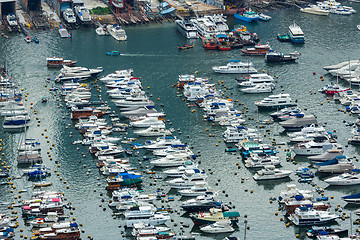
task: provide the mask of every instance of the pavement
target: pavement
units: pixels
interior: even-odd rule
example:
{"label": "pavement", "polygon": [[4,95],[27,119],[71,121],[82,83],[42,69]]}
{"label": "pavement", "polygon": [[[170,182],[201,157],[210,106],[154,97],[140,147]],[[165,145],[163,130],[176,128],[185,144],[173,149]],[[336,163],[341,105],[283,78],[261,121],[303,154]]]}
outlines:
{"label": "pavement", "polygon": [[107,7],[109,6],[102,1],[100,0],[82,0],[84,1],[84,5],[90,10],[94,8],[100,7],[105,8],[103,7]]}
{"label": "pavement", "polygon": [[50,20],[53,20],[59,23],[61,22],[60,18],[57,15],[49,6],[46,2],[42,2],[41,5],[42,6],[43,14],[47,16]]}

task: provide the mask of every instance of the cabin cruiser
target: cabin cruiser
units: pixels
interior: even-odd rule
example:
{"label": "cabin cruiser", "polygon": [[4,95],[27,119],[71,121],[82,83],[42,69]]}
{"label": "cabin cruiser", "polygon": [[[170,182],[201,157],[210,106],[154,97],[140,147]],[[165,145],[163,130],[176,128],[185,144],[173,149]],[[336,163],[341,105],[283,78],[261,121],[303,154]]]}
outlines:
{"label": "cabin cruiser", "polygon": [[185,189],[190,188],[198,184],[206,184],[206,180],[207,176],[205,172],[201,171],[198,169],[187,169],[189,170],[185,170],[184,174],[180,177],[182,178],[177,178],[167,181],[168,185],[172,188],[179,189]]}
{"label": "cabin cruiser", "polygon": [[343,154],[343,150],[341,149],[328,149],[323,153],[319,155],[313,156],[309,156],[308,159],[314,162],[325,162],[329,160],[331,160],[337,157],[337,156],[341,156]]}
{"label": "cabin cruiser", "polygon": [[61,68],[61,73],[56,77],[56,81],[61,81],[77,79],[86,79],[97,75],[103,71],[103,68],[101,67],[95,68],[97,69],[90,69],[82,67],[73,67],[63,66],[62,70]]}
{"label": "cabin cruiser", "polygon": [[183,144],[179,144],[177,145],[171,145],[165,149],[154,150],[153,153],[156,156],[162,156],[164,157],[168,155],[177,154],[182,154],[190,156],[192,156],[194,155],[190,148],[187,145]]}
{"label": "cabin cruiser", "polygon": [[191,161],[186,161],[184,164],[174,169],[170,169],[162,172],[164,173],[166,177],[180,177],[184,174],[186,170],[191,169],[195,169],[199,166],[198,165]]}
{"label": "cabin cruiser", "polygon": [[223,73],[228,74],[226,73],[239,74],[250,74],[255,73],[258,71],[253,67],[253,63],[251,62],[249,62],[245,63],[240,61],[242,60],[230,60],[228,64],[225,66],[217,66],[213,67],[213,70],[217,73]]}
{"label": "cabin cruiser", "polygon": [[139,136],[143,136],[148,137],[159,136],[172,135],[172,134],[170,130],[166,130],[164,126],[162,125],[163,126],[155,125],[154,125],[144,130],[133,131]]}
{"label": "cabin cruiser", "polygon": [[259,170],[253,177],[255,181],[264,180],[271,180],[284,178],[289,177],[292,172],[292,171],[276,169],[275,166],[271,165],[267,166],[265,166],[264,169]]}
{"label": "cabin cruiser", "polygon": [[340,68],[327,71],[331,74],[331,75],[336,77],[337,76],[342,76],[343,74],[347,74],[352,71],[356,70],[360,65],[360,63],[359,61],[353,62],[350,61],[344,66]]}
{"label": "cabin cruiser", "polygon": [[286,116],[300,114],[302,113],[302,110],[298,107],[287,107],[289,108],[284,108],[276,111],[276,112],[271,113],[270,116],[275,120],[279,119],[283,116]]}
{"label": "cabin cruiser", "polygon": [[138,97],[129,97],[125,99],[117,100],[113,100],[113,101],[117,107],[124,108],[126,108],[134,106],[147,106],[155,104],[152,102],[154,101],[149,100],[148,97],[144,96],[140,96]]}
{"label": "cabin cruiser", "polygon": [[297,117],[293,118],[279,123],[285,130],[296,130],[309,126],[313,124],[317,124],[317,120],[314,115],[303,115],[305,116]]}
{"label": "cabin cruiser", "polygon": [[250,168],[263,168],[270,165],[275,166],[280,165],[281,161],[280,161],[279,157],[275,156],[267,156],[266,154],[250,153],[250,157],[245,160],[245,167]]}
{"label": "cabin cruiser", "polygon": [[165,224],[169,219],[170,221],[170,215],[163,213],[158,213],[154,212],[150,206],[144,206],[140,207],[135,207],[125,212],[125,217],[126,227],[132,227],[137,223],[149,224],[154,225],[160,225]]}
{"label": "cabin cruiser", "polygon": [[158,117],[146,117],[146,118],[135,121],[131,121],[129,125],[132,127],[141,128],[147,128],[151,126],[160,126],[165,127],[165,123],[161,120],[158,119]]}
{"label": "cabin cruiser", "polygon": [[298,207],[300,208],[296,208],[294,213],[289,216],[289,220],[291,220],[296,226],[311,225],[316,225],[323,224],[335,221],[338,217],[337,215],[333,214],[331,214],[327,211],[320,211],[313,209],[312,209],[305,207]]}
{"label": "cabin cruiser", "polygon": [[289,34],[290,40],[294,43],[305,43],[304,34],[301,28],[295,23],[293,23],[293,24],[289,26]]}
{"label": "cabin cruiser", "polygon": [[46,217],[44,218],[38,218],[33,220],[29,222],[30,224],[31,225],[36,228],[50,227],[52,224],[58,222],[59,218],[58,219],[58,214],[55,212],[48,212]]}
{"label": "cabin cruiser", "polygon": [[263,73],[259,74],[251,74],[250,73],[249,78],[245,78],[245,82],[243,79],[239,80],[238,81],[238,85],[241,87],[253,87],[259,84],[265,83],[269,84],[274,83],[274,79],[270,75]]}
{"label": "cabin cruiser", "polygon": [[291,99],[289,94],[285,94],[281,93],[282,94],[275,95],[271,95],[267,97],[260,101],[256,101],[255,104],[259,109],[278,108],[282,108],[296,106],[297,104]]}
{"label": "cabin cruiser", "polygon": [[158,113],[154,106],[155,105],[148,105],[144,106],[140,106],[137,108],[132,110],[122,111],[119,114],[127,118],[138,118],[146,116],[158,116],[158,118],[162,118],[166,115],[163,113]]}
{"label": "cabin cruiser", "polygon": [[330,149],[341,149],[342,147],[341,145],[336,143],[332,143],[328,141],[314,142],[316,141],[309,141],[311,142],[301,143],[299,144],[291,147],[292,151],[297,155],[309,156],[313,155],[317,155],[321,154]]}
{"label": "cabin cruiser", "polygon": [[311,124],[310,126],[302,128],[301,131],[297,132],[290,133],[286,134],[291,138],[295,138],[297,137],[304,136],[306,134],[321,134],[326,133],[326,132],[325,128],[321,126],[317,126],[316,124]]}
{"label": "cabin cruiser", "polygon": [[214,23],[210,21],[206,18],[199,18],[195,19],[191,19],[190,22],[191,20],[194,24],[197,30],[198,34],[202,37],[204,37],[218,34],[219,32]]}
{"label": "cabin cruiser", "polygon": [[200,229],[202,232],[215,234],[222,233],[226,233],[233,232],[235,231],[233,227],[231,225],[231,221],[229,220],[225,221],[219,221],[214,223],[210,225],[205,225],[207,226],[200,227]]}
{"label": "cabin cruiser", "polygon": [[352,60],[341,62],[337,64],[333,65],[324,66],[323,69],[327,70],[327,71],[340,69],[341,68],[351,63],[358,63],[360,60],[356,59],[357,60]]}
{"label": "cabin cruiser", "polygon": [[208,210],[212,208],[220,208],[222,207],[222,203],[217,201],[214,197],[213,193],[209,195],[203,195],[199,196],[194,199],[192,199],[185,201],[181,204],[181,208],[182,208],[187,211],[192,212],[204,211]]}
{"label": "cabin cruiser", "polygon": [[301,199],[310,199],[310,201],[313,197],[312,191],[308,190],[298,190],[295,184],[289,184],[287,185],[286,186],[286,190],[281,191],[278,200],[279,198],[279,203],[283,203],[292,199],[296,196],[301,196]]}
{"label": "cabin cruiser", "polygon": [[195,26],[194,22],[189,20],[175,20],[175,23],[179,32],[183,34],[186,38],[190,39],[194,38],[194,39],[198,38],[197,28]]}
{"label": "cabin cruiser", "polygon": [[321,15],[325,16],[329,15],[330,11],[331,10],[326,10],[319,7],[318,5],[311,4],[308,6],[300,9],[301,12],[308,13],[316,15]]}
{"label": "cabin cruiser", "polygon": [[342,201],[343,200],[349,203],[358,204],[360,203],[360,193],[355,193],[357,194],[349,195],[342,197]]}
{"label": "cabin cruiser", "polygon": [[248,138],[261,141],[261,138],[258,133],[256,129],[249,129],[242,126],[238,126],[234,127],[228,127],[226,131],[223,133],[224,139],[225,142],[230,143],[236,143],[247,138]]}
{"label": "cabin cruiser", "polygon": [[215,208],[211,208],[213,209],[209,209],[209,212],[205,212],[193,213],[190,214],[190,218],[191,218],[195,225],[205,225],[212,224],[216,222],[227,220],[230,220],[232,224],[236,224],[238,221],[240,216],[239,212],[234,211],[232,212],[228,211],[224,211],[221,209]]}
{"label": "cabin cruiser", "polygon": [[4,120],[3,125],[3,129],[6,131],[14,131],[25,130],[26,127],[27,129],[30,119],[31,118],[27,115],[16,115],[18,116],[13,116],[5,117]]}
{"label": "cabin cruiser", "polygon": [[63,17],[65,21],[69,24],[73,24],[76,23],[76,18],[74,13],[72,9],[70,8],[69,8],[64,11],[63,12]]}
{"label": "cabin cruiser", "polygon": [[156,167],[177,167],[185,164],[186,162],[191,161],[191,158],[189,156],[182,154],[172,154],[174,155],[169,155],[165,157],[158,159],[150,161],[150,164],[154,165]]}
{"label": "cabin cruiser", "polygon": [[250,94],[263,93],[270,93],[274,90],[275,86],[273,83],[261,83],[252,87],[248,87],[240,90],[244,93]]}
{"label": "cabin cruiser", "polygon": [[195,183],[197,184],[188,189],[185,189],[179,190],[180,195],[184,197],[195,197],[200,196],[206,194],[213,193],[213,190],[206,184],[201,184]]}
{"label": "cabin cruiser", "polygon": [[217,30],[225,33],[229,31],[229,27],[226,23],[226,19],[224,18],[223,14],[216,14],[212,15],[206,15],[202,17],[205,18],[209,20],[211,22],[215,24]]}
{"label": "cabin cruiser", "polygon": [[123,70],[118,70],[113,73],[109,74],[106,76],[99,79],[100,81],[104,82],[104,83],[127,78],[131,79],[133,76],[133,69],[125,69]]}
{"label": "cabin cruiser", "polygon": [[190,83],[184,86],[184,91],[183,93],[187,100],[190,101],[197,101],[200,97],[205,96],[210,94],[213,95],[217,95],[217,92],[213,84],[194,83]]}
{"label": "cabin cruiser", "polygon": [[324,181],[330,185],[339,186],[345,186],[356,185],[360,184],[360,176],[359,171],[356,170],[358,169],[354,169],[352,173],[344,173],[338,176],[332,177],[325,180]]}
{"label": "cabin cruiser", "polygon": [[77,16],[83,24],[90,24],[91,22],[91,16],[88,9],[84,6],[75,6],[74,9]]}
{"label": "cabin cruiser", "polygon": [[174,136],[166,136],[164,137],[160,137],[155,140],[157,141],[148,141],[142,148],[149,150],[165,149],[172,145],[178,145],[182,144],[181,141]]}
{"label": "cabin cruiser", "polygon": [[335,158],[335,159],[324,162],[314,164],[314,167],[318,167],[317,172],[322,173],[340,174],[348,172],[350,172],[355,168],[354,164],[352,160],[344,156],[339,156]]}
{"label": "cabin cruiser", "polygon": [[119,41],[125,41],[127,40],[127,36],[125,30],[118,25],[107,25],[107,32],[115,39]]}
{"label": "cabin cruiser", "polygon": [[13,28],[18,26],[17,19],[14,13],[8,13],[10,14],[6,15],[6,19],[10,27]]}

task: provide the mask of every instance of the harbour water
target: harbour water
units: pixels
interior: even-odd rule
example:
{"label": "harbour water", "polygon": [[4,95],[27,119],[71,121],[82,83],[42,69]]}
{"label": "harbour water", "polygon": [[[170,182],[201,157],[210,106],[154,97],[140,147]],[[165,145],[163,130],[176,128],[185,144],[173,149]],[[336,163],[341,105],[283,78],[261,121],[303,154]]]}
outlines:
{"label": "harbour water", "polygon": [[[60,99],[48,88],[61,86],[46,78],[53,78],[59,71],[46,68],[46,57],[56,56],[78,60],[78,66],[95,67],[101,66],[105,68],[103,75],[119,69],[133,68],[135,75],[142,78],[144,88],[156,103],[158,109],[163,109],[175,130],[174,134],[194,148],[194,152],[199,153],[200,166],[209,173],[208,181],[220,194],[220,198],[225,202],[230,202],[241,215],[238,230],[231,235],[244,239],[246,218],[249,228],[246,232],[246,239],[295,239],[296,234],[305,239],[305,229],[292,226],[288,227],[279,219],[284,217],[281,212],[275,217],[278,207],[276,201],[270,203],[269,198],[278,196],[288,183],[295,182],[299,188],[314,189],[311,185],[297,183],[298,177],[292,175],[291,179],[257,183],[252,178],[254,172],[245,168],[238,154],[225,153],[225,145],[222,140],[223,127],[215,126],[202,120],[202,111],[195,107],[188,107],[180,92],[172,85],[176,83],[178,75],[197,71],[199,76],[209,77],[211,82],[229,98],[239,101],[238,109],[248,108],[246,126],[252,127],[259,126],[256,121],[268,118],[267,113],[257,111],[253,101],[263,99],[267,94],[246,96],[239,91],[234,75],[220,75],[213,73],[211,66],[224,65],[231,59],[240,59],[244,61],[252,61],[258,70],[264,70],[278,77],[275,93],[288,92],[305,111],[316,115],[320,123],[326,124],[327,131],[336,131],[339,143],[345,145],[345,155],[358,156],[359,149],[346,144],[352,128],[345,123],[355,121],[356,117],[337,111],[345,108],[330,99],[329,104],[325,96],[317,92],[318,88],[337,80],[323,71],[322,66],[359,58],[359,32],[356,27],[360,20],[358,13],[350,16],[332,15],[325,17],[300,13],[297,9],[282,9],[268,13],[274,18],[267,23],[246,24],[249,31],[257,32],[262,43],[269,42],[273,49],[286,53],[297,51],[302,54],[296,64],[266,65],[262,57],[242,56],[239,49],[226,52],[204,50],[200,40],[186,41],[173,24],[150,25],[125,28],[129,41],[119,43],[110,37],[96,36],[94,29],[73,30],[71,39],[59,39],[56,31],[36,33],[41,44],[26,44],[22,35],[14,35],[9,39],[0,39],[0,60],[5,61],[10,75],[28,95],[25,104],[29,110],[31,102],[37,114],[32,113],[32,121],[27,132],[28,137],[39,139],[43,147],[42,154],[46,166],[59,172],[62,182],[54,173],[49,179],[53,184],[52,189],[64,192],[66,197],[76,207],[71,216],[84,225],[83,240],[89,235],[95,239],[123,239],[124,221],[120,216],[114,217],[106,204],[110,198],[105,189],[105,177],[100,175],[93,158],[85,147],[71,143],[81,137]],[[10,176],[22,175],[16,163],[16,150],[21,134],[0,132],[4,156],[0,157],[11,166]],[[324,188],[334,211],[336,204],[345,205],[341,196],[359,192],[359,187],[328,187],[322,177],[316,176],[313,183]],[[24,178],[12,180],[17,189],[11,194],[9,185],[0,186],[0,202],[13,202],[18,190],[27,189],[27,193],[21,193],[21,199],[29,198],[32,184]],[[305,33],[306,44],[302,45],[278,42],[275,37],[279,33],[286,33],[293,22],[297,23]],[[174,221],[168,224],[175,232],[200,232],[184,212],[171,214]],[[289,139],[277,123],[261,129],[266,142],[285,142]],[[160,188],[169,191],[163,180],[154,180],[152,175],[144,175],[143,190],[149,194]],[[305,158],[294,157],[297,165],[285,161],[285,145],[279,148],[283,168],[293,170],[310,164]],[[93,89],[93,96],[101,95],[103,100],[107,101],[105,86],[92,80],[87,82]],[[175,196],[175,202],[159,202],[159,207],[168,205],[179,210],[180,198],[171,191],[168,196]],[[24,235],[31,236],[30,227],[19,217],[20,226],[16,231],[19,240],[19,229],[24,228]],[[192,50],[178,51],[177,46],[193,41],[196,45]],[[223,239],[226,235],[212,235],[202,234],[196,239]],[[142,152],[138,157],[133,157],[131,163],[141,170],[139,161],[146,152]],[[350,229],[350,219],[337,221],[339,225]],[[121,56],[107,56],[104,52],[118,50]],[[360,4],[345,2],[360,12]],[[346,205],[343,210],[347,213],[357,208]],[[7,208],[0,205],[0,212],[10,212]],[[230,26],[242,24],[229,19]],[[43,96],[48,98],[48,103],[40,103]],[[190,226],[180,228],[180,221]],[[149,162],[143,161],[142,166],[149,167]],[[36,116],[40,118],[40,127],[37,126]],[[325,81],[320,80],[320,75],[324,75]],[[265,129],[271,129],[271,134],[266,133]],[[128,137],[135,136],[130,130]],[[50,144],[56,144],[51,151]],[[140,138],[136,142],[146,141]],[[51,161],[47,150],[51,152]],[[162,175],[160,170],[155,175]]]}

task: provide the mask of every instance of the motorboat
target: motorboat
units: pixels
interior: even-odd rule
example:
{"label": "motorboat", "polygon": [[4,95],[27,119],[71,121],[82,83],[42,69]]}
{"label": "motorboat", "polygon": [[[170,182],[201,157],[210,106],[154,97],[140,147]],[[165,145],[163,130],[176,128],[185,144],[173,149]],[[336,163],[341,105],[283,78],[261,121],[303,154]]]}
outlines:
{"label": "motorboat", "polygon": [[192,199],[185,201],[181,204],[181,208],[189,212],[193,212],[206,211],[212,208],[221,208],[223,204],[215,199],[213,194],[210,195],[203,195],[199,196],[194,199]]}
{"label": "motorboat", "polygon": [[247,22],[257,22],[255,21],[259,20],[259,14],[258,14],[250,9],[246,10],[243,10],[239,13],[234,14],[234,18],[238,20],[241,20]]}
{"label": "motorboat", "polygon": [[269,74],[263,73],[259,73],[261,74],[250,74],[248,78],[244,78],[246,79],[245,81],[241,80],[238,81],[238,85],[241,87],[253,87],[259,84],[266,83],[270,84],[273,83],[274,83],[274,79]]}
{"label": "motorboat", "polygon": [[256,73],[257,71],[253,66],[252,62],[247,62],[245,63],[240,60],[230,60],[228,64],[225,66],[217,66],[213,67],[213,70],[217,73],[225,73],[225,74],[229,73],[236,74],[249,74]]}
{"label": "motorboat", "polygon": [[8,23],[10,27],[10,28],[14,28],[18,27],[18,24],[16,16],[14,13],[8,13],[10,14],[6,15],[6,20]]}
{"label": "motorboat", "polygon": [[45,218],[38,218],[33,220],[29,222],[34,228],[38,228],[49,227],[54,223],[58,222],[59,218],[58,219],[58,214],[55,212],[48,212]]}
{"label": "motorboat", "polygon": [[125,41],[127,40],[127,36],[125,30],[118,25],[107,25],[107,32],[115,39],[119,41]]}
{"label": "motorboat", "polygon": [[191,169],[195,169],[199,166],[198,165],[191,161],[186,161],[184,164],[174,169],[170,169],[163,172],[164,173],[166,177],[181,177],[185,172],[185,170]]}
{"label": "motorboat", "polygon": [[260,55],[258,56],[266,55],[271,49],[271,48],[268,42],[267,44],[260,44],[256,45],[253,47],[248,48],[244,49],[241,50],[242,54],[247,55]]}
{"label": "motorboat", "polygon": [[289,37],[290,35],[291,42],[296,43],[305,43],[304,34],[301,28],[295,23],[293,23],[293,24],[289,26]]}
{"label": "motorboat", "polygon": [[121,115],[127,118],[137,118],[147,116],[158,116],[158,118],[162,118],[166,115],[163,113],[158,113],[154,106],[152,105],[148,105],[144,106],[138,106],[140,107],[132,110],[125,111],[121,111],[120,114]]}
{"label": "motorboat", "polygon": [[126,108],[134,106],[139,106],[141,107],[146,106],[150,106],[154,104],[154,102],[148,99],[148,98],[144,96],[142,97],[131,97],[124,99],[117,100],[113,100],[113,101],[117,107],[124,108]]}
{"label": "motorboat", "polygon": [[169,219],[170,221],[170,216],[169,214],[161,213],[155,213],[150,206],[143,206],[141,207],[135,207],[125,212],[125,218],[126,226],[131,228],[135,225],[133,224],[139,223],[155,225],[160,225],[165,224]]}
{"label": "motorboat", "polygon": [[330,11],[329,10],[325,10],[321,8],[317,5],[314,5],[312,4],[308,6],[300,9],[301,12],[317,15],[320,15],[325,16],[329,15]]}
{"label": "motorboat", "polygon": [[256,129],[246,128],[242,126],[238,126],[234,127],[228,127],[226,131],[223,134],[225,143],[237,143],[242,140],[249,138],[249,139],[260,140],[261,142],[261,138],[259,134]]}
{"label": "motorboat", "polygon": [[188,189],[183,189],[179,190],[180,195],[184,197],[195,197],[200,196],[206,194],[213,193],[213,190],[206,184],[197,184]]}
{"label": "motorboat", "polygon": [[95,29],[95,31],[98,36],[103,36],[108,34],[106,28],[107,27],[99,26]]}
{"label": "motorboat", "polygon": [[299,196],[300,200],[303,199],[307,199],[312,200],[313,198],[313,194],[311,190],[299,190],[296,186],[295,184],[287,184],[286,187],[286,189],[280,192],[279,197],[278,199],[280,203],[283,203],[290,200],[296,198],[294,197]]}
{"label": "motorboat", "polygon": [[76,18],[74,13],[72,9],[70,8],[66,9],[65,12],[64,10],[62,14],[65,21],[69,24],[75,24],[76,22]]}
{"label": "motorboat", "polygon": [[91,16],[88,9],[84,6],[75,6],[74,8],[75,12],[81,23],[86,24],[90,24],[91,22]]}
{"label": "motorboat", "polygon": [[313,155],[317,155],[321,154],[330,149],[342,149],[342,147],[341,145],[336,143],[332,143],[328,141],[314,142],[316,141],[311,141],[309,142],[301,143],[291,147],[291,149],[296,155],[309,156]]}
{"label": "motorboat", "polygon": [[73,67],[63,66],[62,70],[61,68],[61,73],[56,77],[56,81],[61,81],[77,79],[87,79],[89,78],[97,75],[103,71],[103,67],[99,67],[95,69],[90,69],[82,67]]}
{"label": "motorboat", "polygon": [[196,185],[201,184],[206,184],[205,180],[206,182],[207,175],[205,172],[198,169],[187,169],[181,177],[182,178],[177,178],[167,181],[168,185],[172,188],[179,189],[188,189]]}
{"label": "motorboat", "polygon": [[155,126],[150,126],[150,127],[144,130],[134,131],[134,133],[135,133],[139,136],[151,137],[158,136],[172,135],[171,131],[170,130],[166,130],[164,126],[163,126],[153,125]]}
{"label": "motorboat", "polygon": [[322,173],[326,173],[339,174],[349,172],[356,168],[355,167],[352,160],[348,158],[345,156],[337,156],[335,159],[324,162],[316,163],[315,162],[314,167],[318,167],[317,172]]}
{"label": "motorboat", "polygon": [[231,222],[230,220],[226,220],[224,221],[219,221],[212,224],[206,226],[200,227],[200,229],[202,232],[214,234],[223,233],[233,232],[235,231],[233,227],[231,226]]}
{"label": "motorboat", "polygon": [[225,33],[229,31],[229,27],[226,23],[226,19],[223,14],[216,14],[212,15],[206,15],[202,17],[209,19],[208,20],[216,25],[216,29],[220,32],[221,32]]}
{"label": "motorboat", "polygon": [[194,39],[198,38],[198,35],[197,30],[193,21],[187,20],[175,20],[175,23],[179,32],[185,36],[186,38],[190,39]]}
{"label": "motorboat", "polygon": [[328,149],[323,153],[319,155],[313,156],[309,156],[308,159],[314,162],[323,162],[334,159],[335,158],[338,156],[341,156],[343,154],[343,150],[341,149]]}
{"label": "motorboat", "polygon": [[292,171],[276,169],[275,166],[271,165],[269,166],[265,166],[264,169],[259,170],[253,177],[255,181],[264,180],[271,180],[284,178],[289,177],[292,172]]}
{"label": "motorboat", "polygon": [[146,143],[142,148],[149,150],[152,150],[165,149],[172,145],[177,145],[182,144],[181,141],[174,136],[166,136],[164,137],[160,137],[155,140],[157,141],[147,141]]}
{"label": "motorboat", "polygon": [[222,211],[221,209],[216,208],[212,208],[207,212],[192,213],[191,212],[190,217],[195,225],[206,225],[213,224],[220,221],[226,221],[230,220],[231,224],[236,224],[238,221],[240,216],[239,212]]}
{"label": "motorboat", "polygon": [[357,59],[355,60],[350,60],[341,62],[337,64],[325,66],[322,68],[328,71],[332,70],[336,70],[348,65],[352,63],[359,63],[359,60]]}
{"label": "motorboat", "polygon": [[326,236],[331,236],[328,234],[343,235],[348,235],[348,229],[344,229],[331,227],[321,227],[313,226],[311,229],[306,232],[306,235],[310,238],[316,238],[319,234],[323,233],[325,237]]}
{"label": "motorboat", "polygon": [[300,114],[302,113],[302,110],[298,107],[287,107],[289,108],[285,108],[275,111],[277,112],[270,113],[270,116],[274,119],[276,120],[283,116],[289,115]]}
{"label": "motorboat", "polygon": [[326,132],[325,128],[321,126],[317,126],[316,124],[312,124],[307,127],[302,128],[299,132],[288,133],[287,135],[291,138],[295,138],[300,136],[304,136],[304,134],[319,134],[326,133]]}
{"label": "motorboat", "polygon": [[298,207],[300,208],[296,208],[294,213],[289,216],[289,220],[291,220],[296,226],[311,225],[317,225],[324,224],[335,221],[339,216],[338,216],[334,214],[330,214],[330,212],[326,211],[320,211],[313,209],[312,209],[305,207]]}
{"label": "motorboat", "polygon": [[308,126],[313,125],[318,123],[316,117],[313,115],[302,115],[304,116],[296,117],[279,123],[285,130],[296,130],[301,129]]}
{"label": "motorboat", "polygon": [[252,87],[245,88],[241,89],[241,92],[249,94],[264,93],[270,93],[274,90],[275,86],[273,83],[260,83],[262,84],[258,84]]}
{"label": "motorboat", "polygon": [[178,154],[182,154],[188,156],[194,156],[194,154],[190,148],[187,145],[183,144],[179,144],[177,145],[171,145],[165,149],[154,150],[153,153],[156,156],[160,156],[164,157],[170,155]]}
{"label": "motorboat", "polygon": [[360,204],[360,193],[356,193],[356,194],[349,195],[342,197],[342,201],[343,200],[349,203],[356,204]]}
{"label": "motorboat", "polygon": [[101,81],[105,83],[111,81],[119,80],[129,78],[131,81],[131,79],[133,76],[133,69],[123,69],[121,70],[117,70],[113,73],[111,73],[106,76],[99,79]]}
{"label": "motorboat", "polygon": [[4,119],[3,126],[3,130],[6,131],[20,131],[25,130],[28,126],[30,119],[31,118],[27,115],[16,115],[18,116],[14,116],[6,117]]}
{"label": "motorboat", "polygon": [[269,165],[274,166],[280,165],[281,161],[280,161],[279,157],[275,156],[267,156],[266,154],[254,153],[250,153],[250,157],[245,160],[245,167],[250,168],[264,168]]}
{"label": "motorboat", "polygon": [[268,63],[289,63],[294,62],[299,58],[300,54],[300,53],[295,52],[295,53],[284,54],[284,53],[272,51],[269,51],[265,56],[265,62]]}
{"label": "motorboat", "polygon": [[285,94],[281,93],[282,94],[275,95],[271,95],[267,97],[260,101],[256,101],[255,104],[259,109],[264,109],[279,108],[277,109],[283,108],[290,107],[298,105],[291,99],[289,94]]}
{"label": "motorboat", "polygon": [[210,21],[206,18],[199,18],[195,19],[191,19],[190,22],[191,20],[194,24],[196,28],[199,35],[200,36],[204,37],[218,34],[219,32],[216,27],[215,23],[214,23]]}
{"label": "motorboat", "polygon": [[332,177],[325,180],[324,181],[330,185],[339,186],[345,186],[356,185],[360,184],[360,174],[354,169],[352,173],[345,173],[338,176]]}

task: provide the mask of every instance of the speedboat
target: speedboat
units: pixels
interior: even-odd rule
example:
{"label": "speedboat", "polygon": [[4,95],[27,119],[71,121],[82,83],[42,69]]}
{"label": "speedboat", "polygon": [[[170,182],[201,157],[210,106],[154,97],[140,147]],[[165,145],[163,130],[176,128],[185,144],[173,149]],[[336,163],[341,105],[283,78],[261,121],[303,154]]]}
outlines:
{"label": "speedboat", "polygon": [[290,107],[298,105],[291,99],[289,94],[285,94],[281,93],[282,94],[275,95],[271,95],[267,97],[260,101],[256,101],[255,104],[259,109],[279,108],[283,108]]}
{"label": "speedboat", "polygon": [[91,16],[88,9],[84,6],[75,6],[74,9],[77,16],[83,24],[90,24],[91,22]]}
{"label": "speedboat", "polygon": [[310,5],[306,7],[300,9],[301,12],[308,13],[316,15],[320,15],[325,16],[329,15],[330,11],[329,10],[325,10],[321,8],[317,5]]}
{"label": "speedboat", "polygon": [[289,176],[292,172],[292,171],[276,169],[275,166],[271,165],[269,166],[265,166],[264,169],[263,169],[259,171],[253,176],[254,180],[258,181],[259,180],[271,180],[284,178],[289,177]]}
{"label": "speedboat", "polygon": [[265,13],[260,13],[259,16],[259,20],[264,21],[269,21],[273,18],[272,17],[264,14]]}
{"label": "speedboat", "polygon": [[115,39],[119,41],[125,41],[127,40],[127,36],[125,30],[118,25],[107,25],[107,32]]}
{"label": "speedboat", "polygon": [[154,150],[153,153],[156,156],[161,156],[165,157],[166,156],[176,154],[182,154],[188,156],[194,156],[194,154],[192,151],[187,145],[183,144],[178,144],[180,145],[171,145],[165,149]]}
{"label": "speedboat", "polygon": [[343,200],[349,203],[356,204],[360,204],[360,193],[356,193],[356,194],[349,195],[342,197],[342,201]]}
{"label": "speedboat", "polygon": [[360,175],[354,168],[353,173],[345,173],[338,176],[333,177],[325,180],[324,181],[330,185],[341,186],[345,186],[356,185],[360,184]]}
{"label": "speedboat", "polygon": [[298,107],[287,107],[289,108],[285,108],[278,110],[277,111],[270,114],[271,117],[276,120],[277,119],[278,119],[283,116],[290,115],[301,114],[302,112],[302,110]]}
{"label": "speedboat", "polygon": [[333,214],[331,214],[327,211],[319,211],[314,209],[310,209],[306,207],[298,207],[300,208],[296,208],[294,213],[289,216],[289,220],[291,220],[296,226],[311,225],[315,225],[324,224],[335,221],[338,217],[337,215]]}
{"label": "speedboat", "polygon": [[17,27],[18,25],[17,19],[14,13],[8,13],[10,14],[6,15],[6,19],[10,27],[13,28]]}
{"label": "speedboat", "polygon": [[275,87],[276,86],[272,83],[260,83],[262,84],[258,84],[253,87],[245,88],[240,90],[244,93],[252,94],[261,93],[269,93],[273,91]]}
{"label": "speedboat", "polygon": [[70,8],[66,9],[63,13],[63,17],[66,22],[70,24],[72,24],[76,23],[76,18],[72,9]]}
{"label": "speedboat", "polygon": [[163,126],[153,125],[155,126],[150,126],[150,127],[144,130],[134,131],[134,133],[135,133],[139,136],[151,137],[158,136],[172,135],[171,131],[170,130],[166,130],[164,126]]}
{"label": "speedboat", "polygon": [[194,38],[198,38],[197,30],[195,26],[193,21],[187,20],[175,20],[175,23],[179,32],[183,34],[185,37],[189,39]]}
{"label": "speedboat", "polygon": [[218,234],[219,233],[226,233],[235,231],[233,227],[231,225],[231,221],[229,220],[221,221],[219,221],[207,226],[200,227],[200,230],[206,233]]}
{"label": "speedboat", "polygon": [[217,73],[222,73],[243,74],[249,74],[256,73],[257,71],[253,66],[252,62],[247,62],[245,63],[240,60],[230,60],[228,64],[225,66],[217,66],[213,67],[213,70]]}

